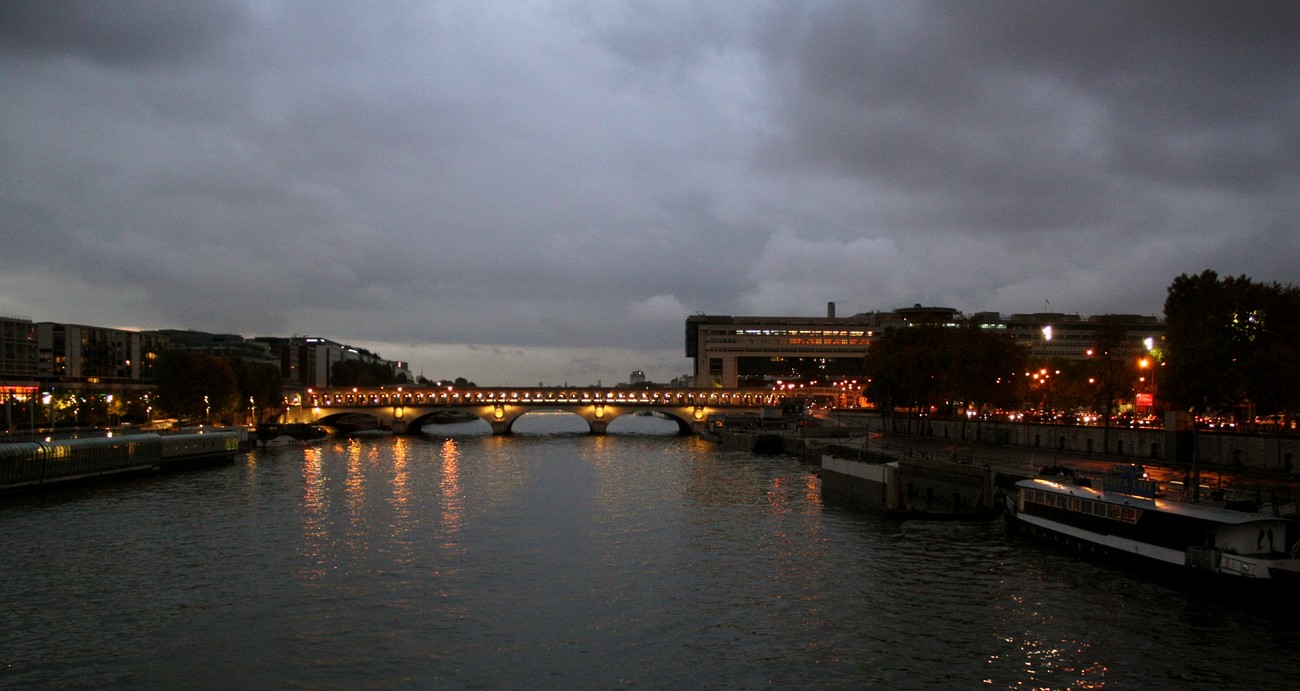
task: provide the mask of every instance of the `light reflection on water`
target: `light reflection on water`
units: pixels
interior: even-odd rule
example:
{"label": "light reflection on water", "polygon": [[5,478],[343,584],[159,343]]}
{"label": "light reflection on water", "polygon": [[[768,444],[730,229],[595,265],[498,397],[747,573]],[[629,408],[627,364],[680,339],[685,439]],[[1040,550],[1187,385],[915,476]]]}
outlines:
{"label": "light reflection on water", "polygon": [[464,523],[465,499],[462,492],[459,463],[460,453],[456,440],[449,437],[443,441],[440,451],[441,465],[441,478],[438,484],[441,491],[442,523],[442,549],[449,553],[459,550],[458,539]]}
{"label": "light reflection on water", "polygon": [[767,687],[824,688],[1128,688],[1283,685],[1292,680],[1296,625],[1207,602],[1005,536],[999,524],[901,523],[821,504],[817,476],[788,458],[762,458],[721,449],[644,418],[616,420],[606,437],[590,437],[575,417],[529,415],[509,439],[458,426],[429,427],[425,436],[334,440],[317,446],[260,451],[228,468],[62,493],[0,507],[0,588],[7,624],[0,633],[1,686],[441,688]]}

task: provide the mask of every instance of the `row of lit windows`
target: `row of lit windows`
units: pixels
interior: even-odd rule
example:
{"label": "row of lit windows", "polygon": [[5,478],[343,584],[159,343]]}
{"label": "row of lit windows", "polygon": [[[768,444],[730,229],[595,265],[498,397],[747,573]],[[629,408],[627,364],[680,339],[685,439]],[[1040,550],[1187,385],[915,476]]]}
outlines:
{"label": "row of lit windows", "polygon": [[1035,489],[1022,488],[1022,496],[1024,501],[1067,510],[1077,513],[1087,514],[1130,523],[1136,523],[1141,515],[1142,509],[1088,499]]}
{"label": "row of lit windows", "polygon": [[871,347],[872,343],[869,339],[753,339],[749,340],[715,339],[711,340],[705,344],[702,350],[716,350],[722,348],[728,348],[734,350],[764,350],[783,349],[799,346],[819,346],[827,348],[852,348],[863,351]]}
{"label": "row of lit windows", "polygon": [[735,329],[732,333],[737,336],[751,337],[756,336],[778,336],[782,337],[797,336],[828,337],[859,337],[872,335],[871,331],[859,330],[821,329]]}
{"label": "row of lit windows", "polygon": [[860,359],[865,356],[865,350],[859,349],[852,349],[845,351],[835,350],[822,346],[809,346],[782,348],[759,348],[737,346],[727,347],[710,347],[707,352],[710,356],[715,356],[725,353],[735,353],[743,355],[756,356],[788,357],[795,356],[820,356],[824,354],[829,354],[835,357]]}

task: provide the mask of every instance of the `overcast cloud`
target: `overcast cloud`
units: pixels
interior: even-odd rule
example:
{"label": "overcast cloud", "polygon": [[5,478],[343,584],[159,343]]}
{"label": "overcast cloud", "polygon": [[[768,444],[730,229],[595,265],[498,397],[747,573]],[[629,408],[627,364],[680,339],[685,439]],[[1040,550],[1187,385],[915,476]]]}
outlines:
{"label": "overcast cloud", "polygon": [[313,334],[375,350],[431,377],[467,376],[481,384],[616,383],[638,368],[660,382],[687,371],[682,324],[692,314],[820,315],[835,300],[840,315],[921,304],[979,311],[1160,314],[1172,278],[1208,268],[1265,281],[1300,283],[1300,2],[639,2],[382,2],[121,0],[110,3],[6,0],[0,11],[0,313],[46,320],[135,328],[184,328],[255,335]]}

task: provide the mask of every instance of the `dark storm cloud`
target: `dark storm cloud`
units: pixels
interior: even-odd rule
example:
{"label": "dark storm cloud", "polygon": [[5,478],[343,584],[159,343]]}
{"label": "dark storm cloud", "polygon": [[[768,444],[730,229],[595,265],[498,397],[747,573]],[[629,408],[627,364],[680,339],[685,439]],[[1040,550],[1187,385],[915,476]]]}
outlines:
{"label": "dark storm cloud", "polygon": [[1134,181],[1181,186],[1214,186],[1247,193],[1293,185],[1300,153],[1296,40],[1300,6],[1293,3],[1075,3],[997,2],[874,4],[853,2],[815,5],[783,17],[767,31],[769,54],[789,74],[781,107],[792,134],[775,155],[779,161],[799,160],[916,194],[939,195],[929,213],[908,216],[904,224],[956,223],[996,230],[1038,230],[1107,222],[1115,206],[1132,203]]}
{"label": "dark storm cloud", "polygon": [[499,382],[617,380],[636,368],[664,380],[685,370],[680,329],[688,313],[819,314],[832,299],[844,313],[923,303],[1007,313],[1052,307],[1069,311],[1158,313],[1165,288],[1176,274],[1205,269],[1294,283],[1300,209],[1297,6],[1293,3],[965,2],[649,3],[239,2],[6,3],[0,10],[0,312],[68,321],[270,334],[312,333],[376,348],[388,356],[427,362],[428,373]]}
{"label": "dark storm cloud", "polygon": [[243,30],[247,17],[241,4],[224,0],[205,0],[201,2],[175,2],[167,0],[118,0],[111,2],[100,0],[8,0],[0,5],[0,51],[22,55],[71,55],[111,65],[139,66],[189,61],[220,46],[229,36]]}

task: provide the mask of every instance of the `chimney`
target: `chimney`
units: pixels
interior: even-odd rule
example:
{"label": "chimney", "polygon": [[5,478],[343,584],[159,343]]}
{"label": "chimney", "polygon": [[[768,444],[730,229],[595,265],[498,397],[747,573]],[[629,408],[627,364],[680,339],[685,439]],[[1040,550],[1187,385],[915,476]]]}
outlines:
{"label": "chimney", "polygon": [[827,303],[827,318],[835,318],[835,304],[833,301]]}

